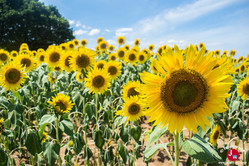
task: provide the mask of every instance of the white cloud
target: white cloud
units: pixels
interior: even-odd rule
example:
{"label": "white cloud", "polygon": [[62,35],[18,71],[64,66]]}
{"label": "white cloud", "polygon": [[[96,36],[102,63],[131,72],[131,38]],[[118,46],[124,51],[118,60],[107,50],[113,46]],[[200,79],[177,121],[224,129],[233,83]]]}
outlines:
{"label": "white cloud", "polygon": [[105,29],[105,32],[110,32],[110,30],[109,29]]}
{"label": "white cloud", "polygon": [[133,31],[133,28],[121,28],[117,29],[115,33],[116,37],[123,36],[127,35],[129,31],[130,32]]}
{"label": "white cloud", "polygon": [[77,21],[75,25],[76,27],[80,27],[81,25],[80,21]]}
{"label": "white cloud", "polygon": [[97,34],[100,33],[100,29],[92,29],[89,33],[88,35],[92,36]]}
{"label": "white cloud", "polygon": [[76,22],[73,20],[69,20],[69,24],[72,25]]}
{"label": "white cloud", "polygon": [[80,29],[75,31],[74,30],[74,34],[75,36],[85,34],[87,33],[87,31]]}

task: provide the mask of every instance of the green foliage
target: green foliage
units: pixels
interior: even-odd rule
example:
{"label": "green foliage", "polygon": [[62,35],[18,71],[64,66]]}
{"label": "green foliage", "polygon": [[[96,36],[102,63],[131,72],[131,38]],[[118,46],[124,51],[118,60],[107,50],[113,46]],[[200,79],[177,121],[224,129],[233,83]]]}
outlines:
{"label": "green foliage", "polygon": [[69,22],[64,18],[61,15],[58,11],[55,6],[46,6],[42,3],[37,0],[0,0],[0,7],[1,5],[0,14],[0,20],[1,26],[0,37],[1,35],[0,42],[1,43],[0,47],[5,49],[9,51],[12,50],[19,50],[19,46],[23,43],[27,43],[31,50],[37,50],[38,48],[42,48],[46,49],[49,45],[54,44],[58,44],[74,39],[72,29],[70,29]]}
{"label": "green foliage", "polygon": [[50,166],[54,166],[58,155],[59,155],[60,149],[60,145],[57,143],[45,142],[42,144],[42,148],[43,150],[44,156],[46,163]]}

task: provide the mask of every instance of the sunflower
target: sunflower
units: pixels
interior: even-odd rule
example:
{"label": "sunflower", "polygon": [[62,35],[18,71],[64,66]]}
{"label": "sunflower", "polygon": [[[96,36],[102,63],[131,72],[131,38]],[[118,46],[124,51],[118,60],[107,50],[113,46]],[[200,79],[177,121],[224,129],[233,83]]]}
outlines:
{"label": "sunflower", "polygon": [[57,80],[55,76],[55,74],[50,75],[52,74],[50,73],[48,73],[48,81],[53,84],[55,84]]}
{"label": "sunflower", "polygon": [[220,54],[220,50],[215,50],[214,54],[217,56],[221,55]]}
{"label": "sunflower", "polygon": [[163,50],[164,50],[162,46],[160,48],[159,46],[157,53],[158,55],[162,55]]}
{"label": "sunflower", "polygon": [[53,67],[52,71],[56,71],[61,72],[63,70],[61,66],[59,65]]}
{"label": "sunflower", "polygon": [[100,42],[104,41],[104,38],[102,37],[98,37],[97,40],[98,45]]}
{"label": "sunflower", "polygon": [[150,57],[151,63],[150,67],[153,73],[156,74],[158,73],[158,71],[156,67],[156,61],[152,58],[151,59]]}
{"label": "sunflower", "polygon": [[249,77],[245,78],[244,80],[240,81],[240,82],[237,86],[239,97],[240,95],[243,100],[247,100],[247,99],[249,95]]}
{"label": "sunflower", "polygon": [[118,37],[117,41],[119,45],[121,45],[125,43],[125,37],[123,36],[119,36],[121,37]]}
{"label": "sunflower", "polygon": [[62,57],[62,52],[60,48],[58,47],[54,47],[50,49],[48,49],[47,54],[47,56],[45,56],[45,62],[47,62],[49,66],[53,67],[58,65],[61,57]]}
{"label": "sunflower", "polygon": [[45,52],[45,50],[41,48],[40,47],[37,51],[37,53],[41,52]]}
{"label": "sunflower", "polygon": [[80,83],[82,83],[84,79],[83,74],[82,75],[81,71],[77,71],[76,80]]}
{"label": "sunflower", "polygon": [[122,66],[120,62],[114,61],[110,61],[108,62],[107,63],[105,67],[106,73],[107,71],[110,75],[111,80],[112,79],[117,79],[115,78],[121,75],[121,70]]}
{"label": "sunflower", "polygon": [[108,72],[108,74],[104,71],[106,70],[101,70],[97,68],[95,68],[92,72],[88,73],[88,77],[86,81],[87,81],[86,83],[86,87],[90,89],[90,92],[92,92],[96,94],[96,95],[100,92],[102,94],[107,90],[110,85],[110,76]]}
{"label": "sunflower", "polygon": [[240,62],[243,62],[244,58],[243,56],[240,56],[237,61],[238,65]]}
{"label": "sunflower", "polygon": [[4,63],[8,61],[9,56],[9,52],[2,49],[0,49],[0,62]]}
{"label": "sunflower", "polygon": [[240,71],[240,67],[239,66],[235,68],[235,73],[239,73]]}
{"label": "sunflower", "polygon": [[229,56],[234,56],[236,54],[236,50],[231,50],[229,54],[231,55]]}
{"label": "sunflower", "polygon": [[142,101],[138,101],[140,100],[142,100],[137,97],[139,96],[133,96],[135,97],[130,97],[130,98],[126,100],[123,106],[122,116],[127,117],[127,121],[131,121],[135,122],[135,121],[140,119],[140,117],[144,115],[144,106]]}
{"label": "sunflower", "polygon": [[70,111],[73,107],[74,103],[72,103],[69,96],[67,96],[63,93],[64,94],[58,94],[54,97],[52,97],[52,101],[46,101],[50,104],[54,106],[52,107],[54,107],[56,112],[60,114],[69,113]]}
{"label": "sunflower", "polygon": [[148,48],[151,52],[152,51],[154,50],[154,45],[152,44],[150,44]]}
{"label": "sunflower", "polygon": [[48,134],[45,132],[42,133],[42,138],[41,142],[45,142],[47,140]]}
{"label": "sunflower", "polygon": [[132,64],[134,64],[137,60],[137,52],[133,51],[130,50],[127,54],[126,58],[126,62],[128,62]]}
{"label": "sunflower", "polygon": [[45,62],[45,58],[47,55],[48,54],[44,51],[41,51],[40,53],[39,51],[36,57],[39,63],[40,64]]}
{"label": "sunflower", "polygon": [[118,57],[120,60],[124,60],[125,58],[126,53],[126,49],[124,48],[119,48],[116,53]]}
{"label": "sunflower", "polygon": [[59,63],[63,70],[67,70],[65,71],[69,72],[71,71],[70,63],[70,60],[73,56],[76,51],[72,50],[71,51],[67,51],[65,52],[60,60],[60,63]]}
{"label": "sunflower", "polygon": [[95,68],[97,68],[101,70],[105,68],[106,62],[105,60],[101,60],[95,63]]}
{"label": "sunflower", "polygon": [[63,49],[63,51],[67,50],[68,46],[66,43],[63,43],[59,45],[62,51]]}
{"label": "sunflower", "polygon": [[72,41],[68,41],[67,44],[69,49],[74,49],[75,47],[75,43]]}
{"label": "sunflower", "polygon": [[202,43],[200,43],[199,46],[200,50],[203,46],[204,47],[206,46]]}
{"label": "sunflower", "polygon": [[26,78],[26,73],[24,72],[23,71],[24,68],[20,64],[10,63],[12,64],[7,64],[2,67],[0,73],[0,83],[1,87],[5,88],[6,92],[8,90],[10,90],[14,91],[22,86],[20,85],[24,83],[24,78]]}
{"label": "sunflower", "polygon": [[115,53],[111,53],[109,56],[109,61],[115,61],[117,58],[117,54]]}
{"label": "sunflower", "polygon": [[84,48],[81,49],[77,52],[74,53],[72,58],[69,61],[71,68],[75,71],[81,71],[83,68],[85,71],[90,69],[92,64],[93,64],[94,60],[94,52],[88,49]]}
{"label": "sunflower", "polygon": [[74,39],[73,41],[76,47],[77,45],[78,47],[79,43],[78,39]]}
{"label": "sunflower", "polygon": [[107,52],[108,44],[106,41],[101,41],[99,44],[100,53],[102,54],[103,52]]}
{"label": "sunflower", "polygon": [[137,57],[138,57],[137,61],[138,59],[138,63],[143,64],[146,62],[148,57],[147,56],[144,52],[140,52],[140,54],[139,52]]}
{"label": "sunflower", "polygon": [[135,46],[131,48],[130,51],[133,51],[138,53],[140,50],[141,49],[137,46]]}
{"label": "sunflower", "polygon": [[87,45],[87,40],[86,39],[82,39],[81,42],[82,47],[83,46]]}
{"label": "sunflower", "polygon": [[3,124],[4,120],[2,117],[0,120],[0,134],[2,134],[4,130]]}
{"label": "sunflower", "polygon": [[24,53],[20,54],[19,55],[19,56],[15,58],[15,63],[18,64],[22,65],[22,67],[24,67],[26,72],[28,72],[35,68],[36,67],[34,63],[37,61],[34,59],[34,58],[27,54],[22,54]]}
{"label": "sunflower", "polygon": [[158,56],[159,60],[156,63],[156,67],[158,71],[158,75],[156,75],[146,72],[140,74],[142,82],[146,83],[141,86],[141,91],[146,100],[146,106],[148,109],[145,114],[151,117],[150,122],[155,121],[154,125],[166,126],[168,123],[168,128],[170,132],[174,132],[177,128],[177,132],[181,132],[184,126],[189,130],[197,131],[197,125],[200,125],[201,128],[205,130],[205,125],[209,127],[210,123],[207,118],[207,116],[212,116],[212,113],[220,113],[226,111],[227,107],[224,99],[230,96],[228,93],[233,82],[232,77],[226,73],[226,69],[221,66],[218,68],[213,69],[216,63],[216,59],[212,57],[212,53],[205,55],[205,50],[204,48],[199,51],[191,44],[186,53],[186,59],[185,59],[176,45],[174,53],[169,47],[164,51],[162,56]]}
{"label": "sunflower", "polygon": [[[218,67],[222,66],[222,68],[226,68],[227,69],[227,73],[230,74],[234,73],[234,64],[229,57],[225,56],[220,56],[222,57],[216,56],[216,64],[213,69],[217,68]],[[210,52],[210,56],[212,53],[214,52]]]}
{"label": "sunflower", "polygon": [[220,127],[217,123],[214,129],[213,129],[211,134],[210,137],[210,143],[214,146],[215,146],[219,137],[221,132]]}
{"label": "sunflower", "polygon": [[244,63],[243,62],[240,66],[240,72],[243,73],[244,73],[246,68],[245,67]]}
{"label": "sunflower", "polygon": [[228,51],[227,53],[227,50],[224,50],[223,54],[226,55],[227,55]]}
{"label": "sunflower", "polygon": [[136,39],[134,43],[135,46],[139,46],[140,44],[140,39]]}
{"label": "sunflower", "polygon": [[129,81],[125,86],[124,84],[123,89],[122,92],[123,90],[122,98],[125,100],[131,97],[136,96],[140,96],[140,91],[139,89],[141,85],[139,81]]}
{"label": "sunflower", "polygon": [[127,52],[130,48],[130,46],[129,45],[124,45],[124,47],[126,50]]}
{"label": "sunflower", "polygon": [[16,51],[11,51],[11,53],[10,53],[12,57],[17,57],[18,56],[18,52]]}
{"label": "sunflower", "polygon": [[109,52],[110,50],[111,52],[115,50],[115,47],[113,45],[109,45],[108,48]]}

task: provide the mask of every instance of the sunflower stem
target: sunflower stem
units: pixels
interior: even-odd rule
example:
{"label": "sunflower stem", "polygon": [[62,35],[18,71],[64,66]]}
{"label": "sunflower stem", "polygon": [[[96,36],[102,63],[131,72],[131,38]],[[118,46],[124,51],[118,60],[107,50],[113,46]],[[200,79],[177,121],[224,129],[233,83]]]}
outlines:
{"label": "sunflower stem", "polygon": [[[58,144],[60,145],[59,136],[59,117],[56,116],[56,120],[55,118],[56,122],[56,139]],[[59,166],[63,165],[62,164],[62,162],[60,156],[60,155],[58,155]]]}
{"label": "sunflower stem", "polygon": [[175,161],[174,166],[179,166],[179,157],[180,153],[179,144],[179,139],[180,135],[177,130],[176,130],[174,134],[174,141],[175,145],[174,143],[175,153]]}
{"label": "sunflower stem", "polygon": [[[245,104],[246,100],[244,100],[242,106],[242,118],[243,128],[246,129],[244,126],[245,126],[244,122],[245,120]],[[245,149],[244,144],[245,144],[244,139],[244,131],[243,133],[242,143],[243,153],[242,151],[243,159],[243,163],[245,160],[245,154],[244,147]]]}

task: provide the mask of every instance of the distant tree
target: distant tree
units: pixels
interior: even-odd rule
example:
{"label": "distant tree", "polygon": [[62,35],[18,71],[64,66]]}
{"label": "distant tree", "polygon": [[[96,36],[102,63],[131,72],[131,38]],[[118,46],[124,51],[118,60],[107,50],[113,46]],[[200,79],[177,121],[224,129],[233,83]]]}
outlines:
{"label": "distant tree", "polygon": [[73,32],[70,28],[69,22],[62,16],[54,6],[45,6],[44,3],[40,2],[37,0],[0,0],[0,47],[9,50],[18,50],[20,45],[26,42],[31,50],[35,50],[39,48],[43,48],[46,49],[49,45],[54,44],[58,44],[74,39]]}

